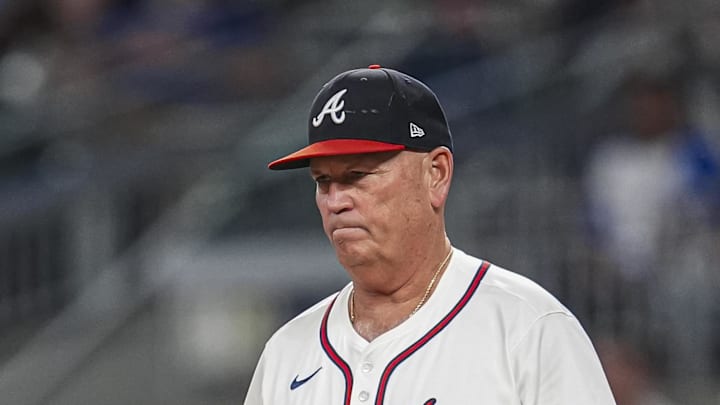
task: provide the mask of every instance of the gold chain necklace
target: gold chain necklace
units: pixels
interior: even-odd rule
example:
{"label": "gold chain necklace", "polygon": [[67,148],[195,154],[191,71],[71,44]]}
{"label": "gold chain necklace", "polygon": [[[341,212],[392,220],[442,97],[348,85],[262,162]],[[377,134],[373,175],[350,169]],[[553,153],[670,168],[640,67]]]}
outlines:
{"label": "gold chain necklace", "polygon": [[[452,247],[433,275],[427,287],[423,296],[409,316],[413,315],[422,307],[429,296],[432,289],[441,271],[445,266],[448,262],[452,254],[453,250]],[[353,287],[350,294],[349,305],[349,312],[351,323],[354,323],[355,319],[354,301],[355,291]]]}

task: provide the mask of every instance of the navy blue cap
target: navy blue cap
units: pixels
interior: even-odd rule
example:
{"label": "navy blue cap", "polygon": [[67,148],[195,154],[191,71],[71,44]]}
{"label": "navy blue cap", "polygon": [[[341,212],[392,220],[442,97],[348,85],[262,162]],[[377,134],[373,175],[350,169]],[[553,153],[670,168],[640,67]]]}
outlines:
{"label": "navy blue cap", "polygon": [[310,159],[315,157],[406,150],[429,151],[440,146],[453,150],[452,139],[444,112],[436,96],[430,88],[418,80],[404,73],[372,64],[369,68],[350,70],[339,74],[323,86],[313,102],[308,123],[308,146],[270,163],[268,167],[274,170],[281,170],[307,167]]}

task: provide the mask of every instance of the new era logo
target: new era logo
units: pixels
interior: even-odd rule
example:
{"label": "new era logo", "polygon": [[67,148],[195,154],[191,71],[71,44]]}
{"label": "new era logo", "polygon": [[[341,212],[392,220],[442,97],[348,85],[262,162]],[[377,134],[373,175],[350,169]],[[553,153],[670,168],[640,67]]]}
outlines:
{"label": "new era logo", "polygon": [[412,122],[411,121],[409,125],[410,133],[410,137],[413,138],[419,137],[423,137],[425,134],[424,130],[420,127]]}

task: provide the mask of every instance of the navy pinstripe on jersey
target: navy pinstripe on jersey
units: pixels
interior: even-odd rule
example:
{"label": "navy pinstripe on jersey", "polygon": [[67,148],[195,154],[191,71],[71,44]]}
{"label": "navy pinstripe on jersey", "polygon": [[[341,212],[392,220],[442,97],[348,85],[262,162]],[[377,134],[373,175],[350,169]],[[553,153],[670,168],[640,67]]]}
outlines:
{"label": "navy pinstripe on jersey", "polygon": [[320,331],[320,339],[322,348],[331,360],[340,370],[343,374],[345,379],[345,385],[344,404],[349,405],[351,402],[351,397],[353,382],[352,372],[348,364],[338,354],[328,339],[327,326],[329,315],[337,297],[336,295],[329,305],[322,320]]}

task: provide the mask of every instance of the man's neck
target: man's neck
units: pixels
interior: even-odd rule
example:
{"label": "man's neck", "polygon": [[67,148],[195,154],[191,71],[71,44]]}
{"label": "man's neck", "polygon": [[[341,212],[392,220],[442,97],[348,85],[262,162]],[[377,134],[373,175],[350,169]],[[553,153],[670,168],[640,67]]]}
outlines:
{"label": "man's neck", "polygon": [[389,292],[380,292],[354,287],[350,297],[348,309],[355,330],[366,340],[371,341],[386,332],[396,327],[413,315],[424,304],[434,291],[449,262],[451,250],[447,249],[441,259],[432,260],[432,265],[421,266],[399,287]]}
{"label": "man's neck", "polygon": [[412,305],[388,304],[390,305],[378,305],[370,307],[363,306],[362,310],[358,311],[361,315],[356,313],[353,325],[357,333],[369,342],[399,325],[409,318],[412,311]]}

